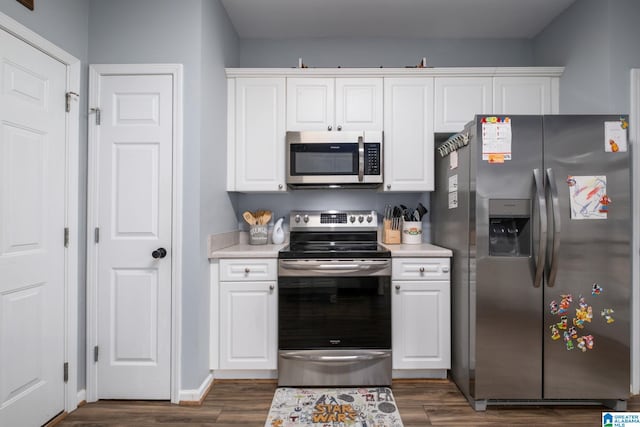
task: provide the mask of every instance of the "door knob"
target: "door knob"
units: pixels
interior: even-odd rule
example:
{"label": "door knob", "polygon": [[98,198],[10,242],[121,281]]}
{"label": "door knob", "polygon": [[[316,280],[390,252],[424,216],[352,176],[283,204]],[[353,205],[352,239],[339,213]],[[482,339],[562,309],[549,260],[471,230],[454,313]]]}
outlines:
{"label": "door knob", "polygon": [[156,259],[160,258],[164,258],[167,254],[167,253],[166,249],[161,247],[157,249],[152,252],[152,257]]}

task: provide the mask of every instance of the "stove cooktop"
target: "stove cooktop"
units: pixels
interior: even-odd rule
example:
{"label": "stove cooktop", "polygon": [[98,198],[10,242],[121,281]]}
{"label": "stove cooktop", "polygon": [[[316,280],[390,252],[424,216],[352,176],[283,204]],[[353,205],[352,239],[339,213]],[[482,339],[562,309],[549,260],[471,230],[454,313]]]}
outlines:
{"label": "stove cooktop", "polygon": [[334,259],[339,258],[343,259],[364,258],[391,258],[391,252],[377,243],[335,242],[317,243],[319,242],[309,242],[307,243],[293,243],[279,251],[279,258],[284,259]]}

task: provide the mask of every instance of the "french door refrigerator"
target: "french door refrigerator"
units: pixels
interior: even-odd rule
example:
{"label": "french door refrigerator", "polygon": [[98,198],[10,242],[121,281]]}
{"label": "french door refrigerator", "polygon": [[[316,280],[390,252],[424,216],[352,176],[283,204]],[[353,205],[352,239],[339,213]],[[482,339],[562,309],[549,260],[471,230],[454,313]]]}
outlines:
{"label": "french door refrigerator", "polygon": [[436,190],[431,196],[433,243],[452,249],[452,377],[475,410],[484,410],[488,403],[600,403],[618,410],[625,409],[630,390],[631,208],[630,181],[630,153],[626,138],[627,117],[618,115],[478,116],[461,132],[436,148]]}

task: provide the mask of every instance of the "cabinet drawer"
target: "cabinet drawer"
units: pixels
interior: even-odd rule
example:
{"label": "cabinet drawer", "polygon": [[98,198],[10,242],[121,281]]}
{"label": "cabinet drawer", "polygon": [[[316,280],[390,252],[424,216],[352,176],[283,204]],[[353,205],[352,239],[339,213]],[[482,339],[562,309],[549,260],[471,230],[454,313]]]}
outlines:
{"label": "cabinet drawer", "polygon": [[392,258],[392,279],[397,280],[449,280],[450,274],[450,258]]}
{"label": "cabinet drawer", "polygon": [[220,259],[220,281],[254,281],[277,280],[277,259]]}

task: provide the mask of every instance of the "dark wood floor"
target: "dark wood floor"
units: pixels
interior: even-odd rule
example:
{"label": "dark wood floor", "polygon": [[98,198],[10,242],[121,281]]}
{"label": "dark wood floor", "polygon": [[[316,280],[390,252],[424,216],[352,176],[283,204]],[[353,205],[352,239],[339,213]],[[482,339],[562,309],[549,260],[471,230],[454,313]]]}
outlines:
{"label": "dark wood floor", "polygon": [[[276,385],[273,381],[220,381],[215,383],[202,406],[194,407],[171,405],[166,402],[130,401],[103,401],[85,405],[72,413],[58,425],[63,426],[134,426],[138,427],[165,426],[257,426],[264,425]],[[552,425],[577,426],[601,426],[601,413],[607,409],[600,407],[563,407],[559,406],[535,407],[491,407],[485,412],[475,412],[452,382],[445,380],[403,380],[394,382],[392,389],[405,427],[432,426],[501,426],[516,425],[529,426]],[[640,411],[640,397],[636,396],[628,402],[628,411]]]}

